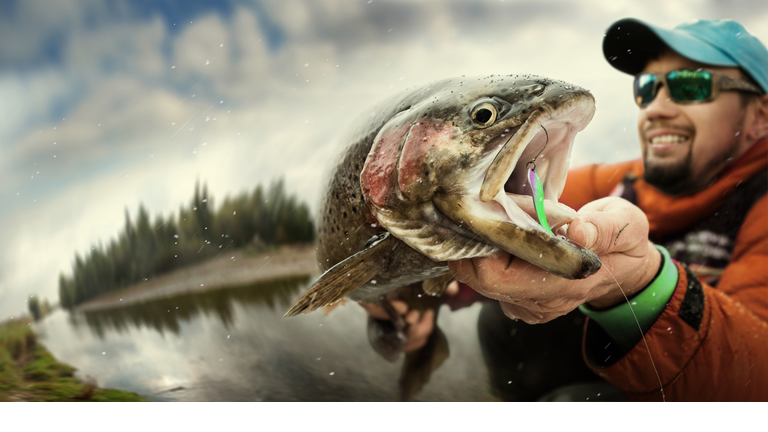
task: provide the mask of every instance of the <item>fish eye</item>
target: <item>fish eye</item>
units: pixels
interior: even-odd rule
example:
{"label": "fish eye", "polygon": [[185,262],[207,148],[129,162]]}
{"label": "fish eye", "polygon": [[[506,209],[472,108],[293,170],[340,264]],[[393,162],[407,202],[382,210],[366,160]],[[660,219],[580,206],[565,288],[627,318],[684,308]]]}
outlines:
{"label": "fish eye", "polygon": [[491,125],[496,121],[498,113],[497,108],[493,104],[486,102],[479,104],[472,109],[471,116],[472,119],[475,124],[480,127],[487,127]]}

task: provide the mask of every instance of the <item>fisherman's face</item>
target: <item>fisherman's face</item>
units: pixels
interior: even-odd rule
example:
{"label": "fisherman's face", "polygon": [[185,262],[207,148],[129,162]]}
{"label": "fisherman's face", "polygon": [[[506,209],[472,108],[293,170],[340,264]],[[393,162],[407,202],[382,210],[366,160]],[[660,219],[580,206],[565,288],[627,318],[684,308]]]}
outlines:
{"label": "fisherman's face", "polygon": [[[671,99],[665,86],[661,85],[653,101],[639,111],[638,128],[645,168],[645,180],[667,194],[678,195],[694,192],[707,187],[716,179],[721,171],[748,148],[745,130],[745,108],[737,91],[723,91],[711,102],[679,104]],[[707,66],[685,58],[673,52],[666,52],[656,59],[648,62],[642,73],[667,73],[674,70],[703,68],[712,71],[724,73],[732,78],[743,79],[745,75],[737,68],[727,68]]]}

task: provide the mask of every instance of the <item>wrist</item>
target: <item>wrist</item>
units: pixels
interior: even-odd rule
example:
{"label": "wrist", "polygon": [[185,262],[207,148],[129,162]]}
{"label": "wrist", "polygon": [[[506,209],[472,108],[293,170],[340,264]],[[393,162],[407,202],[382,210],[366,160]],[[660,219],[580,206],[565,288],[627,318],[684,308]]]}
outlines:
{"label": "wrist", "polygon": [[662,253],[649,240],[648,245],[650,250],[639,272],[639,276],[633,279],[631,283],[622,282],[620,291],[616,286],[617,282],[611,278],[608,285],[607,292],[599,297],[589,300],[586,304],[591,308],[595,310],[607,309],[613,307],[622,303],[626,300],[625,297],[629,298],[649,286],[658,276],[661,271],[664,261],[662,257]]}
{"label": "wrist", "polygon": [[588,316],[603,328],[613,340],[626,351],[632,348],[641,337],[653,324],[665,309],[667,304],[674,293],[678,282],[678,270],[665,248],[659,246],[655,246],[663,256],[661,270],[651,283],[628,301],[606,310],[596,310],[591,308],[586,304],[579,307],[580,311]]}

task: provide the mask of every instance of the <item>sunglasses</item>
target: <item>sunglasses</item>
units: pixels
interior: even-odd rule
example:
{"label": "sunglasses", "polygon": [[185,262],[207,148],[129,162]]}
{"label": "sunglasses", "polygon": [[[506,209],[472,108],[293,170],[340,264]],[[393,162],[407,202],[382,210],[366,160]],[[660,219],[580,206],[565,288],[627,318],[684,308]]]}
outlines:
{"label": "sunglasses", "polygon": [[680,69],[664,74],[643,73],[636,76],[634,82],[634,93],[636,104],[642,108],[651,103],[655,97],[661,84],[665,85],[672,100],[678,103],[689,103],[708,102],[714,100],[718,95],[720,91],[734,90],[755,93],[760,95],[764,93],[760,89],[745,81],[731,78],[724,74],[702,70],[694,70]]}

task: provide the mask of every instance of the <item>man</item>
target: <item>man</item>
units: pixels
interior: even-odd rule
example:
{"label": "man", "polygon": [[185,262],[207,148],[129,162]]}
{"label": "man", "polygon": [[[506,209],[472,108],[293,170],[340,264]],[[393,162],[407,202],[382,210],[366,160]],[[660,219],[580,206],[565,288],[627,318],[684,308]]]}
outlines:
{"label": "man", "polygon": [[[590,317],[584,327],[583,356],[591,369],[635,400],[713,400],[768,401],[768,170],[768,50],[739,24],[732,21],[697,21],[668,30],[628,18],[610,25],[603,42],[604,57],[618,70],[635,76],[635,98],[639,107],[638,124],[643,160],[610,165],[592,165],[571,171],[561,201],[580,212],[568,229],[568,239],[597,253],[603,264],[600,272],[584,280],[572,281],[558,278],[508,254],[449,263],[454,276],[485,296],[499,301],[506,316],[533,324],[548,322],[577,308]],[[522,282],[536,280],[535,285]]]}

